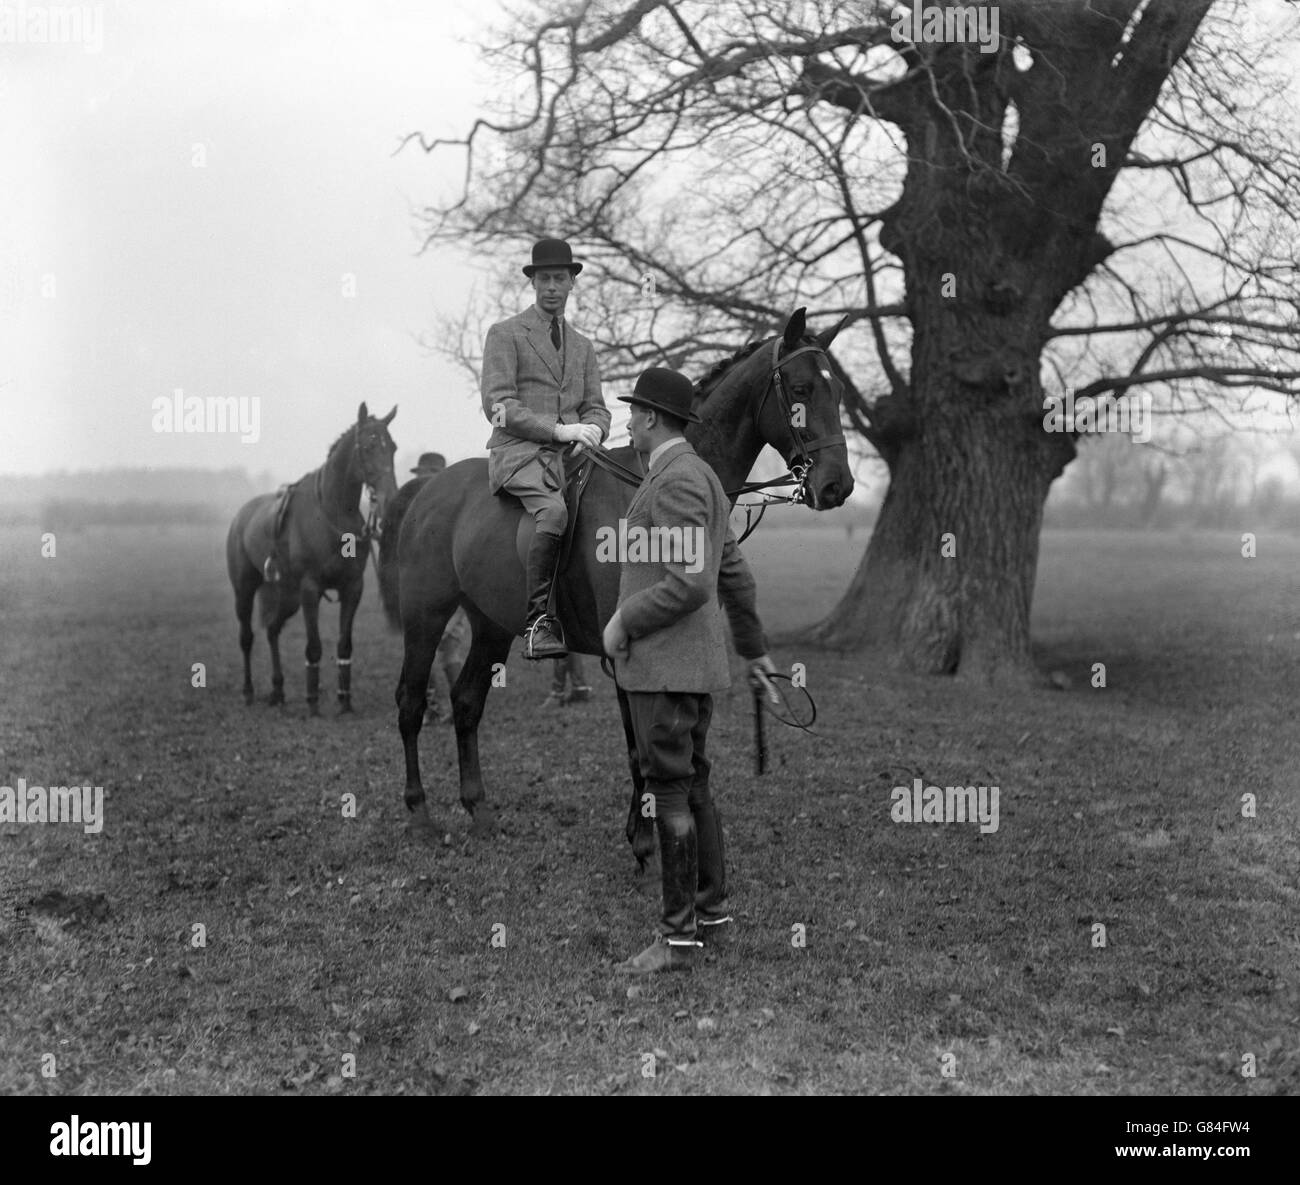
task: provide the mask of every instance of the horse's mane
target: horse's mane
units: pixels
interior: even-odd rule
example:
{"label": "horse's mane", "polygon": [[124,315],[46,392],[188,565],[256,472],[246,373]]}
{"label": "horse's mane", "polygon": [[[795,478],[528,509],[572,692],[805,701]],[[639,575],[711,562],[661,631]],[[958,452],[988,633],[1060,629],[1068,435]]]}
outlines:
{"label": "horse's mane", "polygon": [[327,458],[333,456],[335,452],[345,441],[345,439],[354,434],[356,430],[356,422],[354,422],[344,429],[331,445],[327,451]]}
{"label": "horse's mane", "polygon": [[[307,472],[299,481],[304,481],[319,471],[323,472],[324,468],[334,456],[337,450],[355,433],[357,425],[355,421],[344,429],[332,443],[327,451],[326,460],[321,465]],[[373,415],[367,419],[376,419]]]}
{"label": "horse's mane", "polygon": [[[354,435],[357,429],[357,422],[354,421],[344,429],[330,446],[327,452],[327,459],[333,456],[336,450],[350,437]],[[365,424],[379,419],[372,414],[368,414]]]}
{"label": "horse's mane", "polygon": [[697,399],[703,402],[720,381],[723,376],[734,365],[748,357],[764,343],[760,339],[748,343],[735,352],[731,357],[725,358],[716,363],[696,385]]}

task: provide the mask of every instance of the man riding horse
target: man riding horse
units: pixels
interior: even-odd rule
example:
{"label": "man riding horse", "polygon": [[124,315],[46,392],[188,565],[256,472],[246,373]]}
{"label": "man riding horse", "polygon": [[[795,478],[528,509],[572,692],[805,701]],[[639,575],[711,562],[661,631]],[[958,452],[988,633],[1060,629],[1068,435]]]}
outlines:
{"label": "man riding horse", "polygon": [[573,442],[575,452],[599,446],[609,433],[611,417],[603,399],[594,346],[564,320],[563,313],[576,276],[584,265],[573,260],[571,246],[559,239],[542,239],[533,246],[531,263],[522,268],[535,290],[535,303],[522,313],[490,327],[485,341],[481,387],[483,410],[494,429],[488,441],[490,490],[515,494],[535,520],[535,531],[525,563],[528,598],[524,635],[526,658],[536,660],[562,657],[568,653],[561,626],[546,610],[568,520],[564,497],[563,446]]}

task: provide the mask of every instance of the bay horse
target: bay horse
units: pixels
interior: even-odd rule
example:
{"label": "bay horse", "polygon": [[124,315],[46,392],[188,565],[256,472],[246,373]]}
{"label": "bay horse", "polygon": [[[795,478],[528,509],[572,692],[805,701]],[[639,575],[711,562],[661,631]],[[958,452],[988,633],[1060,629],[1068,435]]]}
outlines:
{"label": "bay horse", "polygon": [[[405,753],[408,829],[418,838],[429,838],[433,831],[420,774],[418,745],[430,668],[438,640],[457,605],[464,606],[472,627],[472,646],[452,694],[462,805],[471,815],[476,836],[492,832],[495,812],[485,798],[476,734],[489,690],[524,625],[526,593],[523,560],[533,525],[516,498],[490,494],[486,458],[463,460],[428,480],[412,500],[400,524],[392,520],[380,543],[380,593],[389,622],[404,634],[404,661],[396,692],[399,728]],[[715,471],[733,503],[764,444],[773,445],[802,476],[802,499],[818,511],[841,505],[854,487],[840,420],[840,389],[825,352],[843,323],[817,336],[806,336],[803,308],[792,314],[781,336],[750,344],[716,367],[696,388],[693,408],[704,422],[686,427],[686,438]],[[602,656],[602,631],[617,606],[620,564],[596,561],[598,527],[614,527],[625,514],[635,489],[599,467],[592,471],[580,503],[570,550],[556,581],[556,607],[570,651]],[[640,817],[641,779],[625,696],[619,692],[634,790],[626,834],[642,868],[654,845],[653,820]],[[634,450],[628,445],[603,454],[626,469],[642,472]]]}
{"label": "bay horse", "polygon": [[[278,644],[282,627],[301,605],[306,627],[306,697],[309,714],[319,716],[319,665],[322,649],[318,624],[319,601],[326,590],[337,590],[339,603],[339,632],[337,651],[339,713],[351,713],[352,626],[362,596],[371,529],[359,512],[362,488],[370,490],[372,520],[380,530],[386,506],[397,490],[393,466],[395,445],[387,430],[397,408],[381,419],[371,416],[362,401],[357,419],[332,445],[324,463],[290,487],[288,507],[281,508],[280,494],[260,494],[237,511],[228,532],[226,551],[228,572],[234,591],[244,669],[243,693],[246,705],[255,701],[250,662],[254,633],[251,621],[254,600],[260,589],[261,615],[272,659],[272,689],[267,703],[284,704],[284,682]],[[268,559],[278,571],[278,579],[267,580]]]}

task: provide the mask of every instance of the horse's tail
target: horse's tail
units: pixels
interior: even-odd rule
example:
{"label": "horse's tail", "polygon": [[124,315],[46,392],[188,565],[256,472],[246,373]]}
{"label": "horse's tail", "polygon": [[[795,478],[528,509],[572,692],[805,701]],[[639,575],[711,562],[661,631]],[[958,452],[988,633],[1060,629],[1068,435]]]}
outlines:
{"label": "horse's tail", "polygon": [[412,501],[424,484],[424,480],[417,479],[405,483],[388,502],[385,511],[379,550],[378,573],[381,603],[390,628],[400,631],[401,623],[399,591],[398,541],[402,522]]}

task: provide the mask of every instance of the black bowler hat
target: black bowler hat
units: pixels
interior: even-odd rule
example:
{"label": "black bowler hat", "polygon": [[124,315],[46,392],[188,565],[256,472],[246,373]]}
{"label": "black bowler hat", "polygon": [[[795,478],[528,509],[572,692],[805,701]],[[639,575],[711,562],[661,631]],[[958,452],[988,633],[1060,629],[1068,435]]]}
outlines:
{"label": "black bowler hat", "polygon": [[694,386],[687,377],[676,371],[665,368],[651,368],[642,373],[635,385],[633,395],[617,397],[621,401],[636,405],[643,405],[690,423],[702,423],[701,418],[691,410],[694,394]]}
{"label": "black bowler hat", "polygon": [[575,277],[585,266],[580,262],[574,262],[571,249],[567,242],[557,239],[542,239],[533,245],[531,265],[525,265],[522,270],[526,277],[531,278],[537,269],[566,267]]}
{"label": "black bowler hat", "polygon": [[420,455],[416,468],[411,468],[410,473],[422,475],[429,474],[436,474],[446,468],[446,459],[441,453],[427,452]]}

